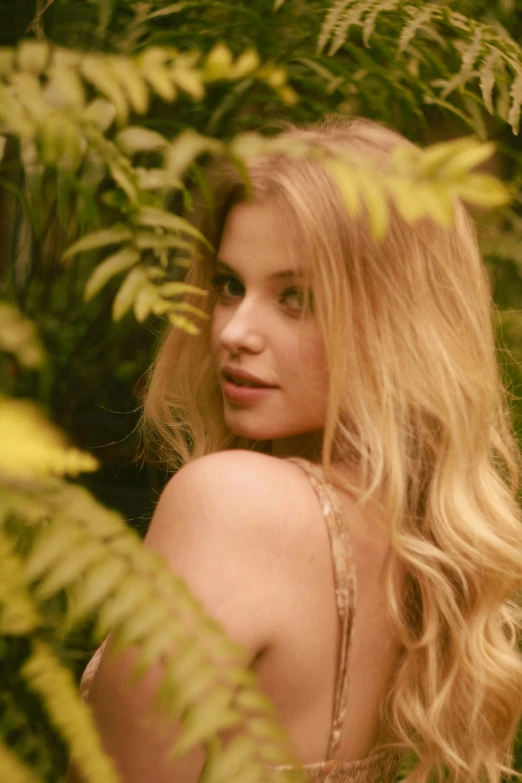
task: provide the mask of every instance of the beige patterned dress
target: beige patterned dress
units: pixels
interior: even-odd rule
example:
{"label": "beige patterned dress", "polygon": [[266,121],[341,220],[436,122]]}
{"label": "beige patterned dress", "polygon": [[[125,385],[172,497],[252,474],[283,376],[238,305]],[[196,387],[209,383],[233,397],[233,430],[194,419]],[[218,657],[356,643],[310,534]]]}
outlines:
{"label": "beige patterned dress", "polygon": [[[401,765],[402,755],[400,751],[388,751],[376,753],[362,759],[345,762],[336,760],[340,743],[342,728],[347,707],[346,703],[348,688],[348,664],[355,619],[356,593],[357,588],[355,568],[351,543],[347,529],[343,522],[341,505],[335,488],[326,480],[322,467],[301,458],[293,457],[287,459],[303,469],[318,497],[327,526],[332,553],[336,599],[341,626],[341,647],[334,699],[334,712],[326,761],[303,766],[307,783],[394,783]],[[105,641],[87,665],[80,685],[82,696],[86,698],[106,643]],[[270,780],[276,783],[286,783],[292,780],[295,770],[291,767],[271,767]]]}

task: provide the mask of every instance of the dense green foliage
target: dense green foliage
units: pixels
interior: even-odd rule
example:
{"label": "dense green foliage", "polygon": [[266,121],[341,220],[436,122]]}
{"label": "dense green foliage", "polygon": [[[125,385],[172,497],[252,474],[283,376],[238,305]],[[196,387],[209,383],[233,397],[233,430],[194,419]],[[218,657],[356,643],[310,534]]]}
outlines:
{"label": "dense green foliage", "polygon": [[[165,655],[201,655],[185,694],[174,665],[164,683],[170,705],[178,711],[191,704],[180,750],[204,740],[214,763],[207,768],[208,781],[241,779],[242,763],[256,774],[265,759],[286,759],[282,736],[272,724],[271,711],[241,667],[242,655],[207,617],[180,582],[139,546],[139,538],[85,490],[65,479],[97,467],[92,455],[72,449],[49,421],[56,422],[80,448],[94,450],[101,464],[100,479],[82,480],[99,498],[123,510],[133,526],[143,530],[151,504],[151,489],[161,490],[162,478],[151,468],[134,490],[137,443],[134,431],[143,377],[156,335],[167,319],[177,327],[194,331],[204,314],[183,301],[183,277],[197,231],[190,222],[192,184],[204,182],[204,163],[209,154],[227,155],[237,162],[278,141],[274,135],[281,121],[312,122],[327,113],[358,114],[385,122],[423,145],[472,133],[477,138],[398,159],[393,184],[373,172],[349,178],[350,160],[329,164],[353,211],[362,200],[372,216],[376,237],[387,229],[381,189],[387,189],[407,219],[416,219],[424,210],[440,221],[451,219],[451,200],[457,195],[481,209],[476,213],[498,313],[500,359],[515,395],[520,384],[520,229],[522,50],[516,42],[520,26],[517,3],[451,3],[297,0],[138,2],[127,0],[25,0],[1,24],[4,48],[0,50],[0,125],[3,153],[0,169],[1,252],[0,313],[0,438],[7,447],[0,463],[0,663],[8,684],[0,699],[0,779],[55,781],[63,772],[68,746],[82,767],[86,780],[112,780],[87,710],[79,703],[69,671],[81,671],[88,650],[113,628],[122,647],[140,642],[144,667]],[[243,734],[227,756],[214,741],[220,726],[243,725]],[[498,181],[472,169],[491,157],[490,139],[497,143],[497,153],[487,168],[509,182],[510,201]],[[207,699],[213,700],[215,720],[198,732]],[[270,740],[265,747],[252,727],[261,725]],[[230,661],[226,675],[215,663],[220,654]],[[522,410],[515,398],[513,411],[520,430]],[[44,414],[22,399],[38,401]]]}

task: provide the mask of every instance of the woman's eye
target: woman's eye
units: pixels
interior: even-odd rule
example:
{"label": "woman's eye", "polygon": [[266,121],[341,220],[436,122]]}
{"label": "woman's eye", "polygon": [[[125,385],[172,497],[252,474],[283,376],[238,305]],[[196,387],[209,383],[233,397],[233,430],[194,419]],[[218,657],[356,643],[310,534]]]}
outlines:
{"label": "woman's eye", "polygon": [[[282,296],[282,300],[289,305],[290,309],[299,312],[304,309],[305,299],[305,294],[302,289],[290,288],[283,292]],[[309,292],[308,297],[309,306],[311,310],[311,295]]]}
{"label": "woman's eye", "polygon": [[211,286],[221,295],[229,298],[239,296],[241,296],[243,292],[243,286],[237,279],[229,275],[223,274],[218,274],[213,277],[210,282]]}

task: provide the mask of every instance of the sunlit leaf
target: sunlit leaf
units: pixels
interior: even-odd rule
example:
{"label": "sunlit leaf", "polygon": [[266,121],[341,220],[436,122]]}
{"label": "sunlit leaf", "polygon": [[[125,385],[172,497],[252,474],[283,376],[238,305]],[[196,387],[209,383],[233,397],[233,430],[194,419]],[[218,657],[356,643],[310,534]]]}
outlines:
{"label": "sunlit leaf", "polygon": [[131,269],[121,286],[113,302],[112,314],[115,321],[119,321],[133,305],[137,294],[142,285],[147,279],[147,272],[144,266],[139,265]]}
{"label": "sunlit leaf", "polygon": [[120,57],[111,57],[109,61],[112,72],[116,77],[118,82],[127,95],[131,106],[137,113],[142,114],[146,112],[149,104],[149,96],[145,81],[138,69],[132,60],[128,58],[119,56]]}
{"label": "sunlit leaf", "polygon": [[65,260],[79,253],[84,252],[114,244],[119,244],[132,238],[132,232],[128,228],[121,226],[113,226],[112,228],[99,230],[88,234],[78,240],[69,247],[63,255],[63,259]]}
{"label": "sunlit leaf", "polygon": [[40,600],[47,598],[54,594],[63,588],[73,584],[90,565],[103,557],[104,551],[103,546],[98,542],[91,542],[86,543],[80,547],[73,548],[64,553],[62,560],[49,571],[43,581],[38,585],[37,593]]}
{"label": "sunlit leaf", "polygon": [[251,74],[260,67],[261,61],[259,56],[255,49],[247,49],[240,55],[237,58],[230,68],[228,75],[230,79],[239,79]]}
{"label": "sunlit leaf", "polygon": [[69,551],[79,544],[82,540],[82,534],[73,528],[67,531],[62,525],[56,525],[39,537],[34,548],[25,564],[25,575],[28,582],[31,582],[39,578],[44,574]]}
{"label": "sunlit leaf", "polygon": [[354,171],[341,161],[333,158],[327,158],[323,163],[323,165],[335,183],[339,190],[347,207],[349,214],[355,217],[360,213],[361,205],[360,187],[358,180]]}
{"label": "sunlit leaf", "polygon": [[358,179],[362,194],[366,203],[372,233],[376,240],[382,239],[385,235],[387,231],[389,220],[389,210],[386,196],[384,190],[382,181],[376,181],[375,177],[371,172],[360,170],[358,173]]}
{"label": "sunlit leaf", "polygon": [[124,150],[128,154],[133,154],[137,152],[147,152],[160,150],[167,146],[168,142],[161,134],[146,128],[140,127],[127,127],[118,133],[116,137],[116,141]]}
{"label": "sunlit leaf", "polygon": [[103,99],[97,98],[92,101],[87,107],[83,115],[84,121],[92,123],[102,132],[107,131],[114,121],[116,116],[116,110],[114,104]]}
{"label": "sunlit leaf", "polygon": [[129,109],[127,98],[124,92],[112,73],[106,60],[99,56],[89,54],[84,56],[81,61],[81,71],[84,78],[109,99],[114,106],[118,120],[122,123],[126,122],[128,117]]}
{"label": "sunlit leaf", "polygon": [[46,89],[45,94],[49,101],[49,95],[53,96],[56,92],[61,98],[61,103],[79,110],[85,106],[85,93],[83,85],[76,71],[71,68],[67,69],[55,65],[49,69],[49,83]]}
{"label": "sunlit leaf", "polygon": [[154,304],[157,300],[159,295],[157,287],[151,283],[141,288],[136,297],[134,304],[134,313],[137,321],[142,324],[151,312]]}
{"label": "sunlit leaf", "polygon": [[194,323],[184,316],[172,312],[168,314],[168,319],[172,324],[174,326],[180,329],[188,334],[195,335],[200,334],[200,328],[195,325]]}
{"label": "sunlit leaf", "polygon": [[100,558],[99,562],[94,567],[90,568],[84,580],[77,585],[77,591],[71,607],[71,618],[74,622],[88,615],[106,599],[120,583],[128,569],[124,562],[113,558],[106,552],[104,559]]}
{"label": "sunlit leaf", "polygon": [[188,130],[182,131],[169,147],[166,157],[166,168],[168,179],[178,180],[182,177],[187,167],[196,160],[197,157],[206,152],[216,154],[223,151],[224,147],[223,143],[218,140],[203,136],[192,130]]}
{"label": "sunlit leaf", "polygon": [[17,64],[21,71],[28,71],[32,73],[36,76],[40,75],[46,66],[49,59],[50,49],[48,42],[31,40],[26,40],[21,42],[17,52]]}
{"label": "sunlit leaf", "polygon": [[208,54],[205,60],[204,67],[204,75],[205,81],[213,81],[228,78],[231,69],[233,58],[232,53],[226,44],[219,41]]}
{"label": "sunlit leaf", "polygon": [[187,711],[187,716],[182,725],[180,733],[172,753],[173,759],[178,759],[196,745],[219,732],[239,725],[241,721],[241,713],[229,708],[230,695],[226,688],[216,687]]}
{"label": "sunlit leaf", "polygon": [[489,208],[493,208],[505,205],[511,200],[511,194],[505,185],[495,178],[486,174],[471,174],[461,183],[455,186],[456,193],[461,199],[469,204]]}
{"label": "sunlit leaf", "polygon": [[84,297],[87,301],[99,291],[106,283],[110,279],[115,275],[128,269],[140,260],[140,254],[133,247],[124,247],[119,251],[106,259],[97,266],[86,284]]}
{"label": "sunlit leaf", "polygon": [[147,207],[140,210],[138,217],[139,224],[143,226],[154,227],[161,227],[171,231],[185,233],[195,237],[209,246],[208,242],[198,229],[185,219],[179,216],[157,208]]}
{"label": "sunlit leaf", "polygon": [[194,57],[184,54],[177,56],[171,70],[171,76],[175,83],[195,100],[201,100],[205,93],[202,76],[201,72],[193,67]]}
{"label": "sunlit leaf", "polygon": [[171,73],[171,69],[166,64],[172,59],[172,52],[160,47],[148,47],[140,56],[138,60],[142,75],[148,82],[154,91],[165,101],[171,101],[175,99],[177,92]]}

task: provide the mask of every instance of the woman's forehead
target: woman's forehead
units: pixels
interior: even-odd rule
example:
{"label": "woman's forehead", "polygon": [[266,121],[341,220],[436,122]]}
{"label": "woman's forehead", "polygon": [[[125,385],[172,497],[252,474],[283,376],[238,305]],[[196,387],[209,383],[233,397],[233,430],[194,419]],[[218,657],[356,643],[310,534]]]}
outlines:
{"label": "woman's forehead", "polygon": [[278,210],[276,205],[268,202],[241,202],[232,208],[226,220],[216,260],[216,266],[226,267],[240,273],[245,270],[254,268],[270,279],[280,280],[305,276],[307,265],[303,253],[298,250],[293,240],[294,232],[291,228],[288,218]]}

